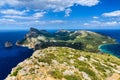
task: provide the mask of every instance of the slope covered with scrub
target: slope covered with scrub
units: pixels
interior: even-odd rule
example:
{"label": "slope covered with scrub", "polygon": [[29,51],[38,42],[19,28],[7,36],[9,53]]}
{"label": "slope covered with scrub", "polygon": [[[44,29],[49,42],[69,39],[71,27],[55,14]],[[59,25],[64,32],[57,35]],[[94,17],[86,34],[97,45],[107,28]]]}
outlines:
{"label": "slope covered with scrub", "polygon": [[[97,54],[89,52],[82,51],[66,47],[50,47],[44,49],[35,51],[31,57],[20,63],[12,70],[11,75],[10,73],[6,79],[7,80],[119,80],[120,78],[120,59],[117,58],[113,56],[106,54]],[[116,79],[110,79],[113,77],[118,78]],[[116,74],[117,76],[117,77],[115,76]]]}
{"label": "slope covered with scrub", "polygon": [[81,30],[72,31],[68,30],[59,30],[55,32],[51,33],[47,32],[49,31],[43,30],[38,30],[34,28],[31,28],[29,32],[28,32],[23,40],[17,42],[16,44],[19,45],[27,46],[28,47],[37,49],[44,48],[51,46],[60,46],[69,47],[77,49],[86,51],[91,52],[98,52],[98,46],[102,44],[112,43],[116,43],[114,39],[108,36],[105,36],[91,31]]}

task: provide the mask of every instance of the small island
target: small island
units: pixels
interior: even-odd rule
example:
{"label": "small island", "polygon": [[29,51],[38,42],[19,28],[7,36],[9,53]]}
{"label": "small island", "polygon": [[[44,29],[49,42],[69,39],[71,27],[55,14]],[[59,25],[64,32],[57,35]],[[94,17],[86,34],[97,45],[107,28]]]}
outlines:
{"label": "small island", "polygon": [[5,47],[8,48],[13,46],[12,42],[7,41],[6,43],[5,41]]}

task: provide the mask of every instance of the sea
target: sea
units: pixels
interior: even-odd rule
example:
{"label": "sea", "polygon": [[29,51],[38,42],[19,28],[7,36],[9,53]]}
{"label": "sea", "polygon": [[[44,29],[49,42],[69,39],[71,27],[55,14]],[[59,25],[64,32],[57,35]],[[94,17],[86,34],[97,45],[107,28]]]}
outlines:
{"label": "sea", "polygon": [[98,48],[101,52],[113,55],[119,58],[120,58],[120,30],[93,30],[93,31],[101,34],[107,36],[111,36],[109,37],[114,38],[117,43],[118,44],[105,44],[98,46]]}
{"label": "sea", "polygon": [[[19,63],[23,61],[27,58],[28,58],[32,55],[33,51],[32,49],[27,49],[29,48],[25,47],[16,46],[15,43],[18,39],[19,40],[23,39],[25,35],[28,31],[18,30],[7,30],[5,31],[0,31],[0,80],[4,80],[11,71],[13,67],[14,67]],[[115,45],[111,44],[107,45],[101,45],[104,47],[101,47],[101,51],[105,52],[109,54],[111,54],[118,57],[120,56],[120,44]],[[120,43],[120,30],[89,30],[92,31],[99,33],[103,35],[109,36],[115,39],[116,39],[117,42]],[[13,43],[13,47],[9,48],[5,48],[4,44],[5,44],[6,41],[9,41]],[[46,30],[52,33],[56,31],[57,30]]]}
{"label": "sea", "polygon": [[[15,46],[15,42],[18,40],[19,40],[23,39],[25,35],[28,31],[12,31],[8,30],[10,31],[0,31],[0,80],[4,80],[11,71],[13,67],[17,66],[16,65],[32,55],[33,51],[32,49],[28,49],[27,47],[21,47]],[[6,49],[4,45],[6,41],[8,41],[12,42],[13,46],[14,47],[7,48]]]}

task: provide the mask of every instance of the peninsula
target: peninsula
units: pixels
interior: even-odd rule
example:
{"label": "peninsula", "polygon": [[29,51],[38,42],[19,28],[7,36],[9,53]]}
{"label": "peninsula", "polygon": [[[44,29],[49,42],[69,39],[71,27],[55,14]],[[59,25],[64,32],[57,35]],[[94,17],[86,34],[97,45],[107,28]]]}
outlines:
{"label": "peninsula", "polygon": [[32,28],[31,28],[28,34],[26,34],[25,38],[22,40],[17,42],[16,44],[20,46],[26,46],[30,48],[34,48],[36,50],[35,51],[31,57],[20,63],[14,68],[13,68],[11,72],[5,80],[31,80],[29,79],[36,80],[112,80],[114,76],[116,79],[114,80],[119,80],[120,78],[120,59],[116,57],[109,54],[97,54],[97,52],[99,52],[97,48],[98,48],[99,45],[107,43],[116,43],[115,40],[110,37],[99,34],[94,32],[82,30],[74,31],[64,30],[60,30],[52,34],[44,30],[39,31],[39,30]]}
{"label": "peninsula", "polygon": [[17,41],[16,44],[19,45],[26,46],[30,48],[34,48],[35,50],[40,49],[46,48],[52,46],[61,46],[70,47],[76,49],[82,50],[90,52],[98,52],[98,46],[102,44],[116,43],[115,40],[116,39],[110,38],[112,37],[102,35],[91,31],[81,30],[74,31],[66,30],[59,30],[53,33],[51,33],[45,30],[39,30],[34,28],[30,28],[30,31],[26,34],[25,38],[20,41]]}

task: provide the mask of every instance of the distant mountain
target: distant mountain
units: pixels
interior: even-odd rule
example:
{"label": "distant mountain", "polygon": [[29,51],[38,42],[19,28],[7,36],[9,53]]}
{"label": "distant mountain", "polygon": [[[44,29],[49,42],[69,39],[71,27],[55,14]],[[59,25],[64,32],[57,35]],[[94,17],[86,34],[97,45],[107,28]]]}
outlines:
{"label": "distant mountain", "polygon": [[120,59],[118,59],[118,58],[108,54],[96,54],[89,52],[82,51],[80,50],[76,50],[71,48],[63,47],[50,47],[44,49],[35,51],[31,57],[20,63],[14,68],[13,67],[12,71],[5,80],[119,80],[120,78]]}
{"label": "distant mountain", "polygon": [[56,46],[71,47],[76,49],[80,49],[86,51],[94,52],[98,52],[98,46],[102,44],[111,43],[116,43],[115,40],[110,37],[99,34],[94,32],[82,30],[75,31],[63,30],[59,30],[52,34],[45,30],[38,30],[34,28],[31,28],[29,32],[30,33],[27,33],[24,39],[20,41],[16,41],[18,42],[15,44],[20,45],[26,46],[30,48],[40,49],[41,48],[45,48],[51,46]]}

